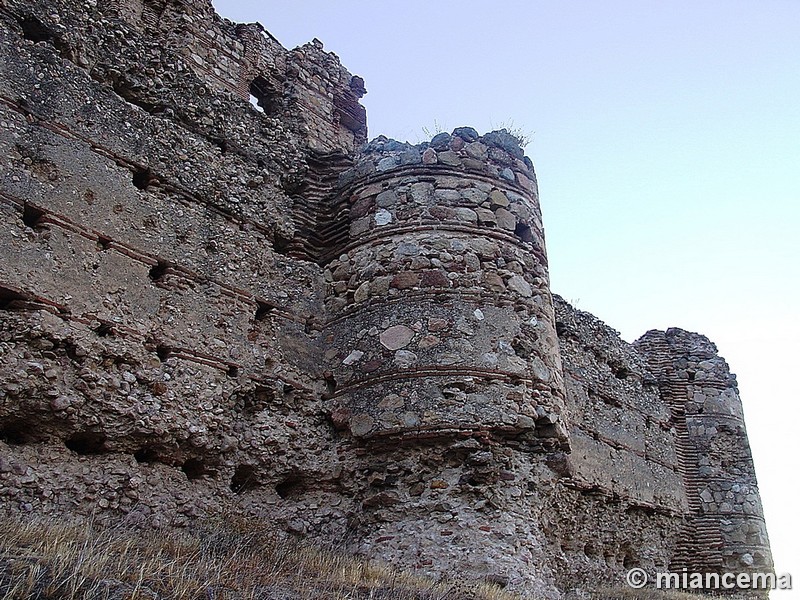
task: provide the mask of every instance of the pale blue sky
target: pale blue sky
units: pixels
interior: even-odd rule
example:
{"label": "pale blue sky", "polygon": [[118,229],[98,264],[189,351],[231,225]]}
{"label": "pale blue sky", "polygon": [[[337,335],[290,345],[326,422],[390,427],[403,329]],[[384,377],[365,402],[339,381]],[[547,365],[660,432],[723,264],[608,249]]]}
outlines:
{"label": "pale blue sky", "polygon": [[630,341],[651,328],[681,327],[709,335],[738,374],[778,571],[791,571],[800,587],[800,525],[795,506],[800,495],[800,413],[797,390],[800,284],[800,0],[651,1],[529,1],[470,2],[406,0],[400,3],[339,1],[257,2],[214,0],[218,13],[237,21],[259,21],[288,48],[318,37],[352,72],[365,78],[370,138],[381,134],[414,142],[424,139],[423,128],[471,126],[485,132],[510,121],[534,137],[527,150],[538,172],[553,290],[604,320]]}

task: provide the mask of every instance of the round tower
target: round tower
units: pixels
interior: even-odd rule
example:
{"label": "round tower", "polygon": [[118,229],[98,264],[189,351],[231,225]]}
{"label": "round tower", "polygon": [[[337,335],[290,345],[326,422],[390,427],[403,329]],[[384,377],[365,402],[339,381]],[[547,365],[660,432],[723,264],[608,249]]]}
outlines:
{"label": "round tower", "polygon": [[354,166],[339,179],[340,226],[348,229],[336,257],[326,264],[326,296],[325,357],[333,422],[356,437],[373,442],[395,443],[407,439],[437,439],[475,435],[518,439],[531,449],[546,451],[569,446],[563,412],[564,392],[535,174],[517,139],[504,130],[479,136],[473,128],[460,128],[416,146],[380,137],[366,146]]}

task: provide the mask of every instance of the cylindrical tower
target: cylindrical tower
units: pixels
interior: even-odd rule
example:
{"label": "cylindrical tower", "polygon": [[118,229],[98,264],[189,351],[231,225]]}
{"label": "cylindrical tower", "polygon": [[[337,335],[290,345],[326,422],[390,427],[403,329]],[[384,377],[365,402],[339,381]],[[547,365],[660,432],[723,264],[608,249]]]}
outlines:
{"label": "cylindrical tower", "polygon": [[690,511],[682,538],[679,542],[673,567],[684,566],[693,572],[769,572],[773,568],[770,548],[736,380],[724,359],[718,355],[715,345],[704,336],[672,327],[665,332],[649,331],[635,344],[646,357],[671,408],[680,446],[681,465]]}
{"label": "cylindrical tower", "polygon": [[480,136],[472,128],[460,128],[417,147],[380,137],[366,146],[354,168],[340,177],[339,199],[350,235],[327,266],[325,356],[334,424],[360,439],[391,444],[406,439],[437,439],[475,435],[517,439],[535,451],[569,447],[563,412],[564,391],[535,175],[516,138],[503,130]]}

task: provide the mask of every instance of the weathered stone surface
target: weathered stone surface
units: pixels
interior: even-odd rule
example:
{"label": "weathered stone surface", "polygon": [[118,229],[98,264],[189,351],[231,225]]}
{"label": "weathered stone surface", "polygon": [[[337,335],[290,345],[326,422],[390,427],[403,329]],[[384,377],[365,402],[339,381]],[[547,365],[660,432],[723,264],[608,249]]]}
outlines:
{"label": "weathered stone surface", "polygon": [[[629,564],[655,572],[674,564],[731,571],[769,568],[769,547],[734,378],[707,338],[679,330],[650,332],[632,347],[595,318],[550,295],[541,216],[532,164],[510,134],[461,128],[419,146],[379,137],[367,144],[362,84],[316,41],[287,51],[255,24],[234,26],[214,15],[210,2],[169,3],[155,15],[152,3],[8,0],[0,13],[0,173],[3,257],[0,278],[0,513],[65,518],[80,515],[148,527],[181,526],[221,513],[258,515],[279,532],[331,543],[349,539],[354,550],[435,576],[454,572],[550,598],[603,583],[619,585]],[[703,564],[683,549],[702,548]],[[698,464],[678,457],[688,447]]]}
{"label": "weathered stone surface", "polygon": [[380,341],[383,346],[390,350],[398,350],[407,346],[413,338],[415,334],[413,330],[403,325],[397,325],[389,328],[380,334]]}

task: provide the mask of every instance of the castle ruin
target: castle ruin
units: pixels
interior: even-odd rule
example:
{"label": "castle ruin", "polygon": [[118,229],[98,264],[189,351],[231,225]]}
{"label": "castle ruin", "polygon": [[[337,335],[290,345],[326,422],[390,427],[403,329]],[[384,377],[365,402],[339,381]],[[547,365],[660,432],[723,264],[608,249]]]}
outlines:
{"label": "castle ruin", "polygon": [[770,571],[771,556],[735,378],[708,338],[681,330],[650,331],[632,345],[592,315],[575,309],[551,292],[534,167],[511,134],[460,128],[417,146],[380,137],[368,143],[363,84],[317,41],[287,51],[259,24],[235,24],[217,16],[206,0],[3,0],[0,4],[0,114],[2,242],[0,283],[0,511],[9,515],[87,515],[149,527],[186,526],[194,519],[230,511],[269,520],[280,533],[345,544],[347,550],[436,576],[453,571],[554,598],[574,589],[623,584],[625,570],[722,572]]}

